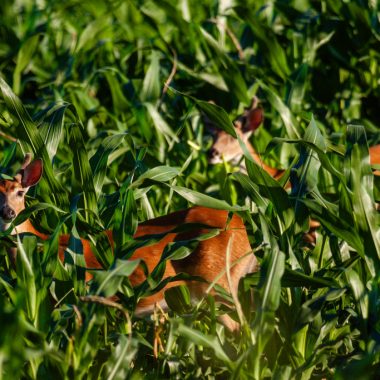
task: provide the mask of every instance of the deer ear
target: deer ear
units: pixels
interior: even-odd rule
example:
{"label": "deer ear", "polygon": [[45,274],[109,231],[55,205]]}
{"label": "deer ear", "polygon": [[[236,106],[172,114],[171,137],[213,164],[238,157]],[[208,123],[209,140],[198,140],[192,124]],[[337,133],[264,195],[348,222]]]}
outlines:
{"label": "deer ear", "polygon": [[42,175],[43,171],[43,161],[40,159],[36,159],[28,165],[23,169],[21,171],[21,184],[24,188],[32,186],[38,183]]}
{"label": "deer ear", "polygon": [[260,126],[263,121],[264,117],[264,113],[262,108],[258,107],[249,111],[246,118],[246,121],[243,126],[243,131],[246,132],[250,131],[254,131]]}

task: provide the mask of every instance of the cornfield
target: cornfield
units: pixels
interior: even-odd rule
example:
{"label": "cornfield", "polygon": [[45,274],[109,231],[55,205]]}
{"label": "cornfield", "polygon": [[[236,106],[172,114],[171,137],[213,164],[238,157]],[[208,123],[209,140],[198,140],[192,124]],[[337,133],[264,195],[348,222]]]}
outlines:
{"label": "cornfield", "polygon": [[[376,202],[380,201],[380,177],[374,175],[367,147],[380,143],[380,17],[378,1],[289,0],[161,1],[141,0],[1,0],[0,7],[0,177],[14,176],[27,151],[44,160],[44,179],[28,192],[27,207],[12,224],[16,225],[28,218],[50,239],[43,241],[30,234],[11,235],[12,228],[0,232],[0,374],[3,379],[282,379],[379,379],[380,375],[380,222]],[[138,300],[164,286],[160,270],[150,273],[143,286],[132,287],[128,279],[136,264],[128,259],[136,246],[133,236],[139,222],[198,204],[240,214],[245,223],[253,251],[261,268],[240,281],[238,303],[232,310],[209,295],[194,303],[186,286],[171,288],[165,295],[170,311],[157,310],[151,315],[140,319],[133,314]],[[225,162],[213,165],[208,160],[213,141],[207,123],[234,135],[233,122],[248,106],[255,95],[261,101],[265,120],[249,140],[267,165],[285,170],[280,179],[274,179],[253,160],[241,140],[243,157],[241,163]],[[85,265],[79,237],[88,239],[103,270],[93,271],[92,281],[85,282]],[[244,315],[240,331],[232,333],[217,318],[227,312],[238,322],[238,307]],[[69,233],[70,241],[63,263],[58,258],[58,236]],[[319,223],[313,242],[304,240],[312,219]],[[7,251],[11,246],[17,249],[17,265],[12,267]],[[104,230],[113,230],[114,248],[105,237]]]}

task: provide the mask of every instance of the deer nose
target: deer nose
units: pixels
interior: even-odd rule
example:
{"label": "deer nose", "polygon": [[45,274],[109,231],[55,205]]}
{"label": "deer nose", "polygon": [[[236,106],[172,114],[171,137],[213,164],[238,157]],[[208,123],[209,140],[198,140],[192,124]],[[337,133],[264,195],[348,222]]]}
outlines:
{"label": "deer nose", "polygon": [[218,153],[216,149],[215,148],[211,148],[209,151],[209,158],[213,158],[216,157]]}
{"label": "deer nose", "polygon": [[8,220],[10,220],[16,217],[16,214],[14,210],[10,207],[6,205],[4,205],[0,213],[0,215],[3,219]]}
{"label": "deer nose", "polygon": [[222,162],[221,153],[218,149],[212,147],[209,152],[208,158],[208,162],[212,164],[217,164]]}

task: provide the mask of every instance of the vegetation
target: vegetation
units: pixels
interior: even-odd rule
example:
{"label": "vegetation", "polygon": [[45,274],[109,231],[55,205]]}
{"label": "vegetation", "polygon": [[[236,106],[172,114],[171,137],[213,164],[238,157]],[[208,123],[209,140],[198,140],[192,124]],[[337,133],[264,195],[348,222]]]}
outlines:
{"label": "vegetation", "polygon": [[[3,378],[127,378],[346,379],[377,379],[380,372],[380,232],[375,200],[379,201],[379,182],[370,169],[368,146],[380,142],[378,102],[380,98],[379,73],[380,32],[378,2],[355,0],[202,1],[42,0],[1,0],[0,5],[0,163],[2,176],[15,174],[26,151],[44,159],[45,171],[43,181],[29,193],[28,208],[15,222],[27,217],[52,237],[43,243],[32,236],[12,237],[9,230],[0,233],[0,372]],[[133,249],[132,237],[138,222],[195,204],[220,207],[220,200],[239,206],[262,269],[242,280],[239,298],[246,321],[238,334],[229,333],[215,316],[226,311],[210,297],[191,305],[188,292],[183,286],[166,294],[172,310],[169,315],[158,312],[149,318],[139,320],[133,316],[136,300],[162,283],[159,274],[153,274],[146,285],[134,290],[127,281],[134,265],[126,259]],[[255,133],[251,142],[269,165],[288,169],[279,181],[272,179],[246,155],[247,175],[228,163],[209,165],[207,155],[212,141],[204,127],[204,113],[222,129],[231,130],[231,121],[248,106],[254,94],[260,98],[265,112],[264,126]],[[93,282],[86,285],[78,236],[90,239],[104,270],[95,273]],[[63,233],[72,234],[64,265],[57,258],[57,237]],[[302,240],[309,227],[309,217],[320,222],[314,246]],[[10,265],[5,248],[17,244],[17,270]],[[112,228],[115,238],[114,254],[101,232]],[[118,293],[118,304],[95,296],[109,297]],[[283,189],[290,176],[293,190]]]}

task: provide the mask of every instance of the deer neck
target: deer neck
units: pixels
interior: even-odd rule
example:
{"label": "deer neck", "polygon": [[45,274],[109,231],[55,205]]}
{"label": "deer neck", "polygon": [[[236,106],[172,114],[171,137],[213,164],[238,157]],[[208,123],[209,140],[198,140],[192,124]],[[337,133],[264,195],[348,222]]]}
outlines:
{"label": "deer neck", "polygon": [[0,218],[0,230],[1,232],[5,231],[9,228],[10,224],[3,223],[5,222]]}
{"label": "deer neck", "polygon": [[32,224],[28,218],[27,220],[26,220],[22,223],[14,228],[11,234],[13,235],[17,234],[28,233],[33,234],[44,240],[48,239],[48,236],[42,233],[35,229],[35,228]]}

